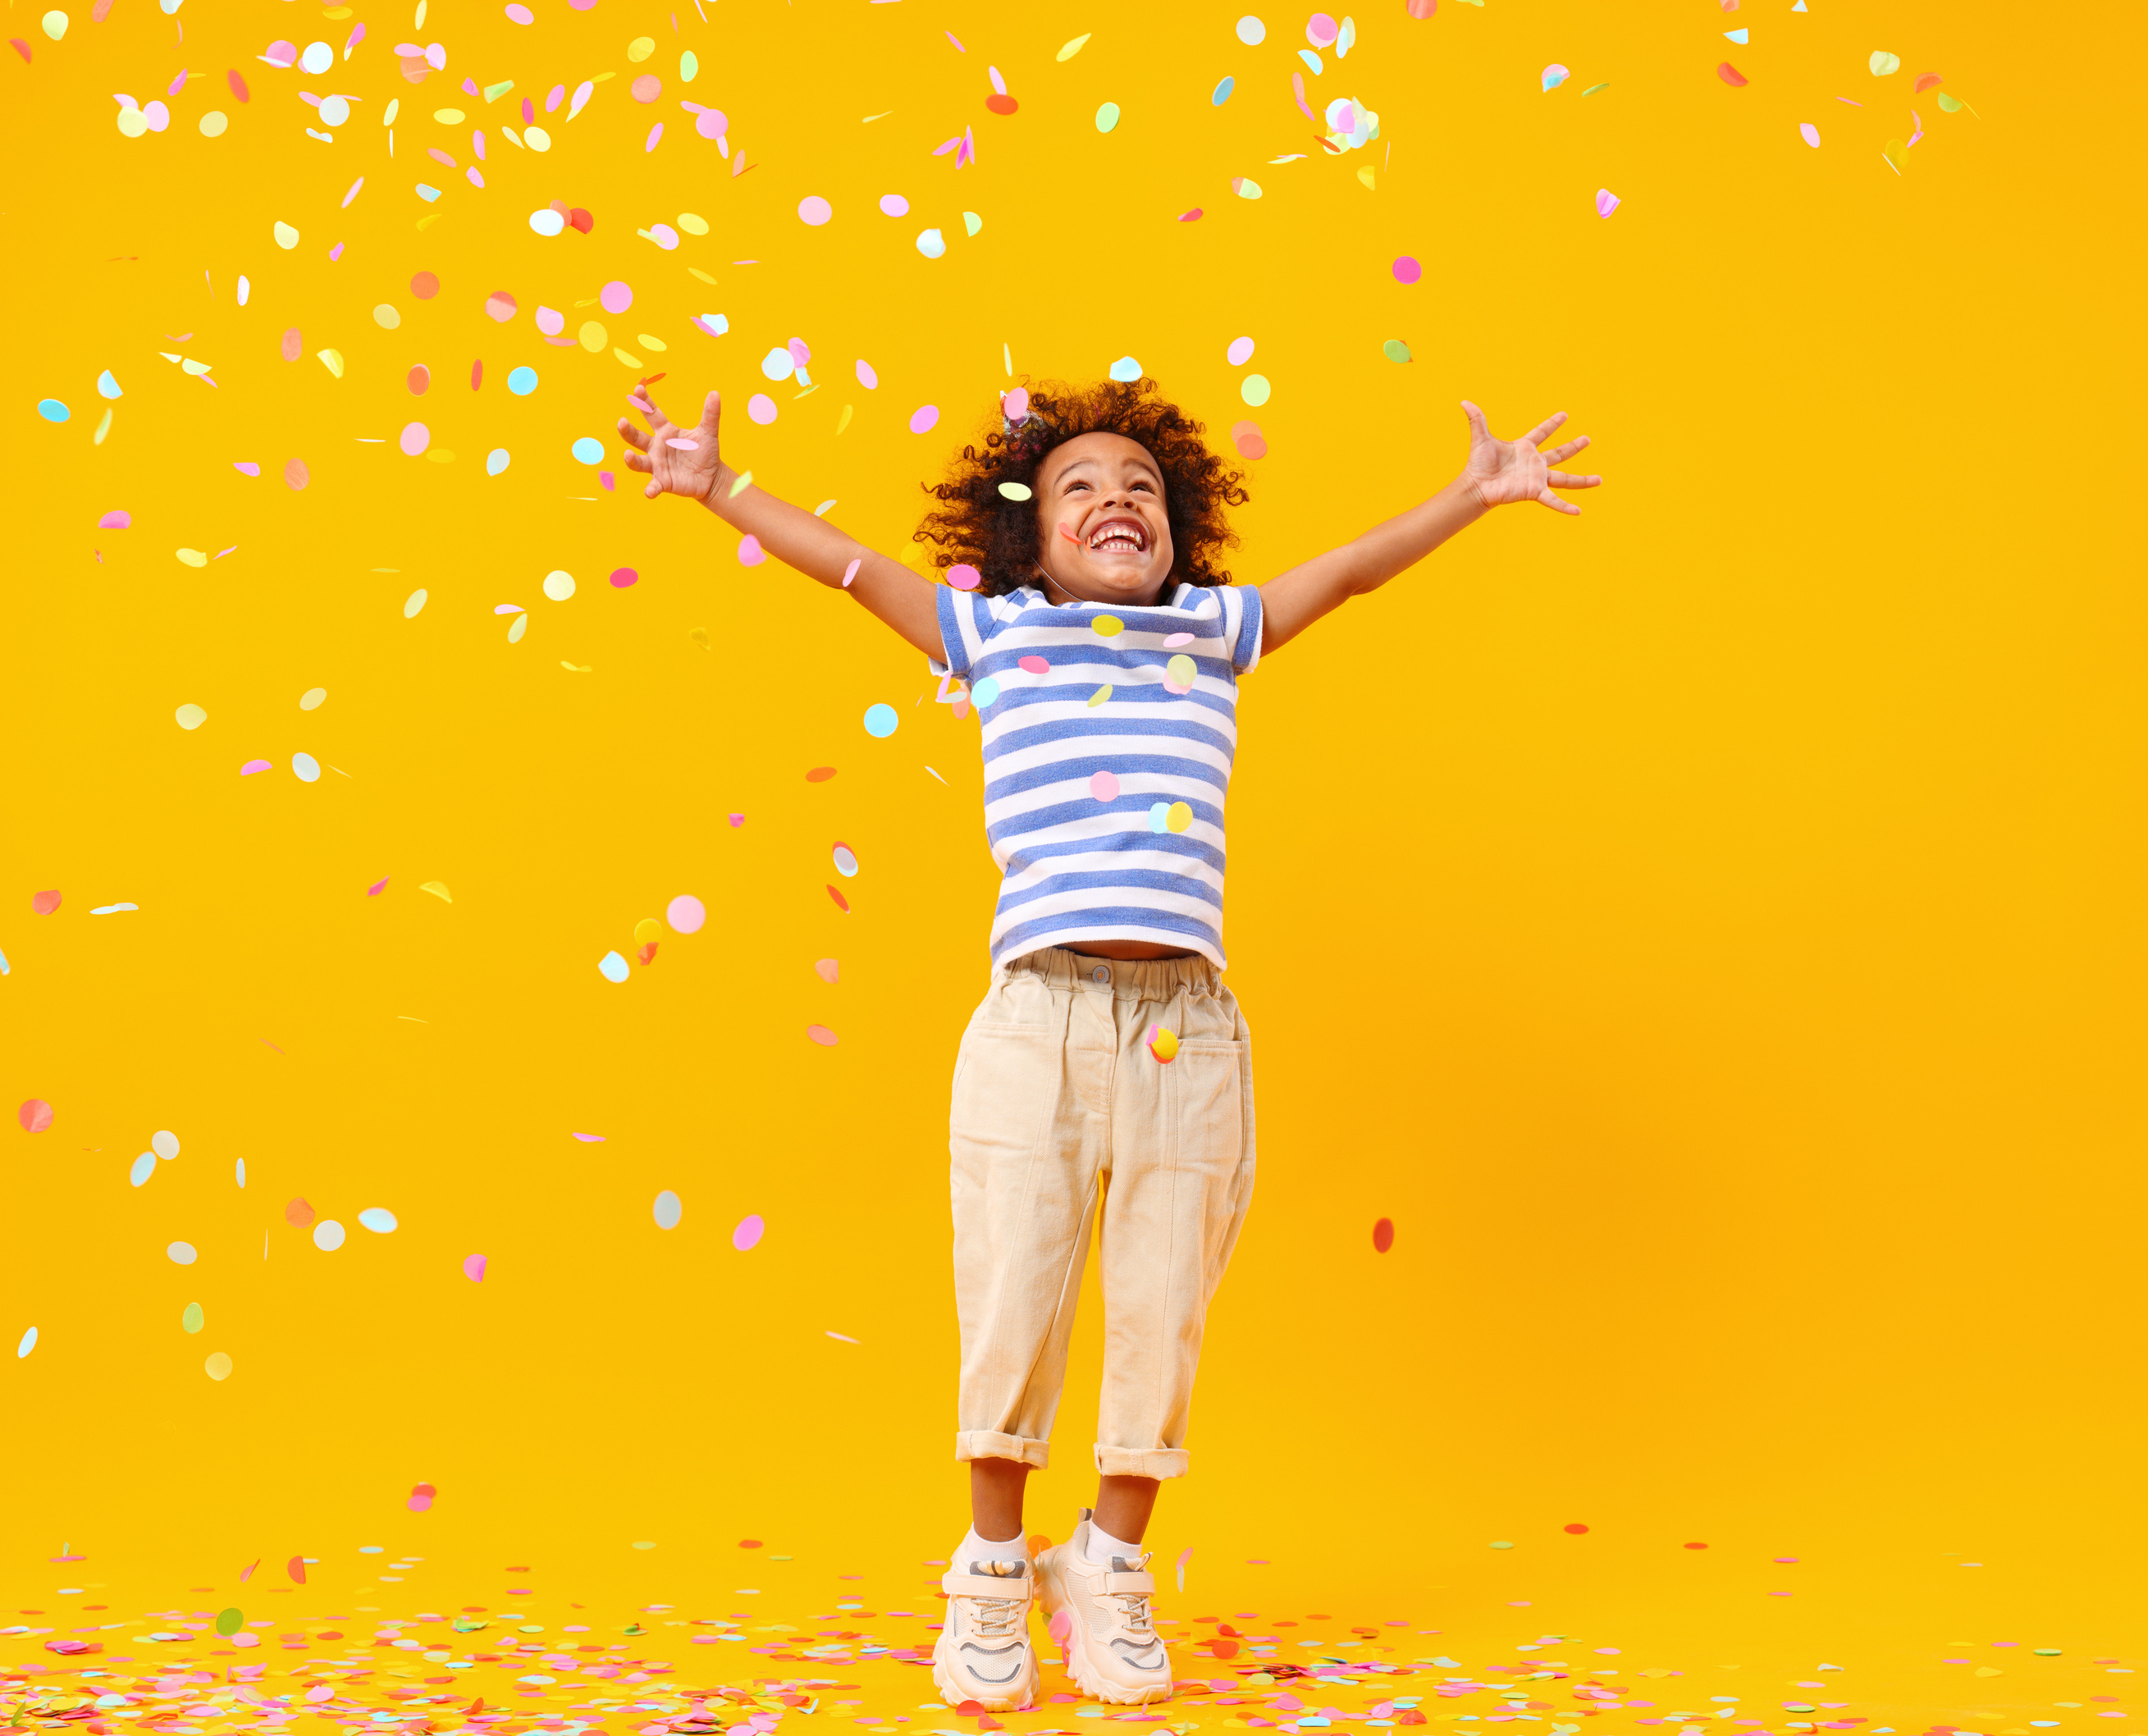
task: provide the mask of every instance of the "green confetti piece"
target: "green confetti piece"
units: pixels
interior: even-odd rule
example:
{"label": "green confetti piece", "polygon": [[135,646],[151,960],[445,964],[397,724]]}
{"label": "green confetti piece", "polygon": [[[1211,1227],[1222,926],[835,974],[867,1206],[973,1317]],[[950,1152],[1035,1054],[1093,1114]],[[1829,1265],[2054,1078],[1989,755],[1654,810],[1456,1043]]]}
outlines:
{"label": "green confetti piece", "polygon": [[[1383,344],[1383,353],[1388,359],[1398,364],[1409,364],[1413,359],[1412,351],[1403,341],[1390,339]],[[1493,1548],[1511,1548],[1511,1543],[1493,1543]]]}
{"label": "green confetti piece", "polygon": [[511,79],[484,87],[484,93],[486,102],[489,104],[514,88],[514,83]]}
{"label": "green confetti piece", "polygon": [[1585,98],[1608,88],[1608,81],[1593,85],[1584,89],[1581,95]]}

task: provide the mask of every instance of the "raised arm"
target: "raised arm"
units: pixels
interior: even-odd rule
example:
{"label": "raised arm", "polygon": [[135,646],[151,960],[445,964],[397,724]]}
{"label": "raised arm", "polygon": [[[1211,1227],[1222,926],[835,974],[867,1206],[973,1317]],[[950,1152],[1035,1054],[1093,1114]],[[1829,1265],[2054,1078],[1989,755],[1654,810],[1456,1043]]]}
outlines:
{"label": "raised arm", "polygon": [[1551,492],[1553,489],[1598,487],[1601,476],[1570,474],[1554,468],[1590,444],[1587,436],[1577,438],[1547,452],[1538,449],[1567,419],[1563,411],[1553,415],[1516,442],[1500,441],[1492,435],[1479,408],[1466,400],[1461,404],[1471,425],[1471,446],[1462,473],[1428,499],[1342,545],[1286,571],[1262,585],[1263,653],[1274,650],[1353,597],[1370,592],[1418,561],[1495,506],[1531,500],[1573,515],[1580,509]]}
{"label": "raised arm", "polygon": [[912,645],[934,658],[944,655],[932,585],[901,563],[872,550],[836,526],[749,482],[740,489],[739,474],[720,457],[720,394],[709,394],[698,425],[684,428],[672,423],[654,403],[645,387],[638,387],[628,402],[650,424],[646,434],[622,417],[617,428],[630,446],[628,467],[650,478],[643,492],[650,499],[669,492],[699,502],[739,531],[753,535],[769,554],[827,587],[843,590]]}

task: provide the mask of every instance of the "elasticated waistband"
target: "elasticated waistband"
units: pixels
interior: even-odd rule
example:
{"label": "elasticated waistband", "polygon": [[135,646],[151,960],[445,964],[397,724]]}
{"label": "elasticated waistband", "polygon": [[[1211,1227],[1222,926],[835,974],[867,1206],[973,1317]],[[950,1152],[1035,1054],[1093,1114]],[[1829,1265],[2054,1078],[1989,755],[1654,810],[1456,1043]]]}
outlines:
{"label": "elasticated waistband", "polygon": [[1000,968],[1006,974],[1027,973],[1041,976],[1054,987],[1112,991],[1116,996],[1142,999],[1167,1000],[1186,990],[1213,994],[1221,989],[1221,973],[1212,962],[1197,955],[1160,960],[1123,961],[1087,956],[1051,946],[1007,962]]}

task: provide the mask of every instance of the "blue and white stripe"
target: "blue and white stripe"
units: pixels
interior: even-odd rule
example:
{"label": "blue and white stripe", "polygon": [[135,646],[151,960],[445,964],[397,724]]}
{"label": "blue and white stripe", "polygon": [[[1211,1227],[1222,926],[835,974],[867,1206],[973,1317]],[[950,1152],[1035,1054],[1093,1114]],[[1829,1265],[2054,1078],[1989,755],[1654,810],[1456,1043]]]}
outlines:
{"label": "blue and white stripe", "polygon": [[[967,680],[981,720],[987,840],[1004,876],[990,942],[996,966],[1047,946],[1114,938],[1184,947],[1224,966],[1220,928],[1225,867],[1224,806],[1236,747],[1237,678],[1258,664],[1262,604],[1255,588],[1182,586],[1153,608],[1087,603],[1052,604],[1034,586],[994,598],[940,586],[936,595],[946,660],[931,667]],[[1188,690],[1175,692],[1166,679],[1171,658],[1190,657],[1196,674]],[[1100,771],[1117,779],[1117,793],[1099,800],[1092,784]],[[1108,638],[1095,630],[1101,618],[1116,618],[1123,630]],[[1021,668],[1025,656],[1048,665],[1041,674]],[[1108,685],[1110,697],[1092,705],[1092,697]]]}

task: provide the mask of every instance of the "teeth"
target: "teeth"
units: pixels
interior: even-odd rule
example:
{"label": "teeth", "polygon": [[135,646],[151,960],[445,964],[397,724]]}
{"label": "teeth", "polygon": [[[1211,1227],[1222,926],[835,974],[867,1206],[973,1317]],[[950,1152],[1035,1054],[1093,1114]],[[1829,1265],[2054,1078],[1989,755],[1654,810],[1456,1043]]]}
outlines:
{"label": "teeth", "polygon": [[1114,524],[1107,527],[1093,536],[1088,546],[1093,550],[1114,544],[1122,544],[1137,551],[1142,547],[1142,539],[1137,531],[1123,525]]}

